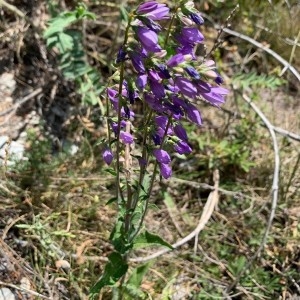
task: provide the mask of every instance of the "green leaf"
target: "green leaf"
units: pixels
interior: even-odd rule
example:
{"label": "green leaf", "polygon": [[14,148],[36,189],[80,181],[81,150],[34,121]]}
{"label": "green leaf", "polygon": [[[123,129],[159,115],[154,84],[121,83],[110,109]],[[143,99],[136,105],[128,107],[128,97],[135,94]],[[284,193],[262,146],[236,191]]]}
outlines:
{"label": "green leaf", "polygon": [[144,292],[139,288],[135,286],[130,284],[126,284],[125,286],[124,284],[124,292],[125,296],[124,299],[129,300],[129,299],[142,300],[146,299],[146,296]]}
{"label": "green leaf", "polygon": [[76,17],[75,14],[70,14],[65,13],[67,14],[62,14],[52,19],[49,23],[49,28],[45,30],[44,35],[43,35],[45,39],[53,35],[63,31],[65,28],[66,27],[70,25],[75,21],[76,21]]}
{"label": "green leaf", "polygon": [[156,245],[158,245],[166,247],[173,250],[173,248],[169,243],[164,240],[159,236],[151,233],[147,231],[146,231],[142,233],[135,239],[133,246],[133,249],[137,249],[151,246]]}
{"label": "green leaf", "polygon": [[106,286],[113,286],[121,277],[125,275],[128,269],[128,266],[123,258],[119,253],[115,252],[112,252],[108,257],[109,261],[106,265],[104,271],[104,272],[97,283],[91,288],[90,293],[93,294],[98,294],[103,287]]}
{"label": "green leaf", "polygon": [[127,284],[128,284],[132,285],[136,287],[140,287],[140,286],[142,282],[143,278],[152,264],[150,261],[149,263],[139,266],[138,267],[134,269],[129,278],[127,282]]}
{"label": "green leaf", "polygon": [[110,239],[115,248],[119,253],[123,254],[127,253],[129,249],[132,249],[132,244],[127,241],[125,237],[126,236],[124,232],[123,225],[124,221],[125,220],[121,217],[120,216],[112,231],[110,237]]}
{"label": "green leaf", "polygon": [[117,197],[114,197],[110,199],[106,202],[105,206],[106,205],[108,205],[112,203],[117,202]]}
{"label": "green leaf", "polygon": [[121,5],[120,8],[121,19],[127,23],[128,23],[128,13],[125,8],[124,5]]}
{"label": "green leaf", "polygon": [[58,50],[62,53],[66,51],[67,50],[71,50],[73,48],[74,44],[72,36],[71,36],[68,34],[62,32],[58,34],[58,39],[61,45],[61,49]]}

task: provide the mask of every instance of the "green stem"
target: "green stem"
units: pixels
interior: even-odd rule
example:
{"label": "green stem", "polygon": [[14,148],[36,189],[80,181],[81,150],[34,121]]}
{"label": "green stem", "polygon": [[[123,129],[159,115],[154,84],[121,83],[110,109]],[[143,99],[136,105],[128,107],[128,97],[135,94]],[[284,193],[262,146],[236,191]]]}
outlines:
{"label": "green stem", "polygon": [[[116,180],[116,184],[117,186],[116,197],[119,204],[119,197],[123,198],[122,191],[120,185],[120,149],[121,151],[120,143],[120,139],[121,119],[122,99],[122,92],[124,77],[124,62],[121,62],[120,73],[119,85],[118,94],[119,99],[118,108],[118,117],[117,130],[117,134],[116,139],[117,137],[116,146],[116,174],[117,172]],[[129,28],[130,30],[131,24],[131,17],[129,17],[129,19],[125,32],[124,42],[123,45],[126,45],[128,38]]]}
{"label": "green stem", "polygon": [[169,39],[172,27],[173,24],[176,16],[176,11],[178,10],[178,6],[175,10],[175,13],[174,13],[170,22],[169,25],[167,32],[167,33],[164,43],[164,49],[165,49],[168,43],[168,39]]}
{"label": "green stem", "polygon": [[[148,191],[144,210],[138,227],[133,237],[132,238],[133,241],[135,237],[136,237],[140,230],[144,221],[147,211],[149,203],[151,193],[153,188],[157,170],[158,163],[156,159],[155,161],[153,173]],[[162,140],[161,144],[160,149],[162,149],[166,138],[167,136],[167,132],[171,123],[171,120],[172,116],[169,116],[168,122],[166,126],[164,134]]]}
{"label": "green stem", "polygon": [[141,188],[144,178],[145,173],[145,169],[148,163],[147,162],[147,153],[146,144],[148,133],[147,127],[150,122],[151,119],[153,114],[153,110],[150,110],[150,111],[146,120],[145,124],[143,125],[144,131],[142,145],[142,159],[146,161],[146,166],[145,166],[142,164],[141,163],[140,170],[138,185],[136,193],[136,197],[132,207],[134,212],[138,203],[139,197],[140,192]]}

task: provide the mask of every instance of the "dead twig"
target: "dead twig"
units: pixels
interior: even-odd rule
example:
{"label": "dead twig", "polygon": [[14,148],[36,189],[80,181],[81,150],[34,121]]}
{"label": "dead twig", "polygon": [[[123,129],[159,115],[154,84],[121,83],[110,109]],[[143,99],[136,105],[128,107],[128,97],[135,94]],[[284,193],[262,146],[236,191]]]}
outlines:
{"label": "dead twig", "polygon": [[[215,190],[215,187],[211,185],[204,183],[197,182],[188,180],[181,179],[179,178],[173,177],[169,180],[172,182],[185,184],[198,189],[203,188],[201,189],[211,190]],[[253,197],[246,195],[241,192],[237,192],[226,190],[222,188],[218,187],[218,191],[223,194],[226,195],[232,196],[235,198],[242,198],[253,199]]]}
{"label": "dead twig", "polygon": [[6,118],[4,122],[0,125],[0,127],[5,125],[8,121],[10,117],[14,114],[14,112],[26,102],[38,95],[42,93],[42,88],[37,88],[39,89],[35,90],[16,103],[13,107],[1,113],[0,112],[0,116],[2,116],[8,114],[9,114]]}
{"label": "dead twig", "polygon": [[[270,125],[276,133],[280,134],[281,135],[300,142],[300,135],[289,131],[273,125],[271,123]],[[233,112],[225,108],[221,108],[222,111],[238,119],[244,119],[246,116],[244,114],[240,114],[236,112]],[[261,123],[262,126],[266,127],[265,123]]]}
{"label": "dead twig", "polygon": [[[197,226],[191,233],[182,239],[172,245],[173,249],[176,249],[183,245],[194,238],[197,238],[199,234],[203,229],[209,220],[212,214],[217,203],[218,197],[218,179],[219,181],[217,170],[215,174],[214,173],[215,185],[214,189],[209,195]],[[168,248],[154,253],[150,255],[145,257],[141,257],[133,258],[129,259],[130,262],[144,262],[158,257],[162,255],[171,251],[172,250]]]}
{"label": "dead twig", "polygon": [[15,285],[10,283],[6,283],[2,281],[0,281],[0,285],[6,286],[11,288],[19,290],[23,292],[25,292],[32,295],[42,298],[42,299],[53,300],[53,298],[50,298],[34,291],[18,286]]}
{"label": "dead twig", "polygon": [[203,16],[212,23],[216,30],[221,30],[226,33],[233,36],[237,37],[250,43],[259,48],[267,53],[272,56],[284,66],[283,72],[288,69],[297,79],[299,82],[300,80],[300,75],[298,71],[287,61],[274,51],[267,46],[266,46],[252,38],[248,36],[228,28],[225,28],[217,24],[213,21],[211,17],[204,13],[202,13],[202,17]]}

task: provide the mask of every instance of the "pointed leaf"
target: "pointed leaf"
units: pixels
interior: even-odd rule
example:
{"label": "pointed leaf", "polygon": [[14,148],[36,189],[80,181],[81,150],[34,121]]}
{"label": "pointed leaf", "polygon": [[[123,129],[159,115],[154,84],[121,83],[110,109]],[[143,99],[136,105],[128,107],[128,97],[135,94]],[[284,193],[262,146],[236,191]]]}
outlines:
{"label": "pointed leaf", "polygon": [[134,269],[129,278],[127,282],[127,284],[128,284],[132,285],[136,287],[140,287],[141,284],[144,276],[147,272],[152,263],[150,261],[149,263],[139,266],[138,267]]}
{"label": "pointed leaf", "polygon": [[109,261],[106,265],[104,271],[104,272],[97,283],[92,287],[90,293],[93,294],[98,294],[103,287],[106,286],[112,286],[124,275],[125,275],[128,269],[128,266],[120,254],[116,252],[114,252],[109,255]]}
{"label": "pointed leaf", "polygon": [[154,245],[158,245],[166,247],[170,249],[174,249],[173,248],[169,243],[164,240],[159,236],[151,233],[147,231],[146,231],[142,233],[135,239],[133,246],[133,249],[137,249],[145,247],[153,246]]}

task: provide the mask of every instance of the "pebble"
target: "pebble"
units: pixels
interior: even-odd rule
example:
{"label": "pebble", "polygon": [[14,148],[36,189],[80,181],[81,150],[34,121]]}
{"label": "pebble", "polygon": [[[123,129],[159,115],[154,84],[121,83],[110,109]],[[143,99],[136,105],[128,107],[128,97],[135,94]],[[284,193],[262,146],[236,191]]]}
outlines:
{"label": "pebble", "polygon": [[15,296],[11,291],[10,289],[3,287],[5,288],[1,288],[0,291],[0,300],[15,300]]}
{"label": "pebble", "polygon": [[5,161],[6,152],[7,150],[8,158],[7,164],[9,165],[13,165],[15,160],[17,160],[26,159],[23,157],[24,151],[24,146],[23,144],[19,142],[13,141],[10,142],[9,146],[7,146],[9,142],[9,137],[7,136],[0,136],[0,165],[3,164],[4,159]]}

